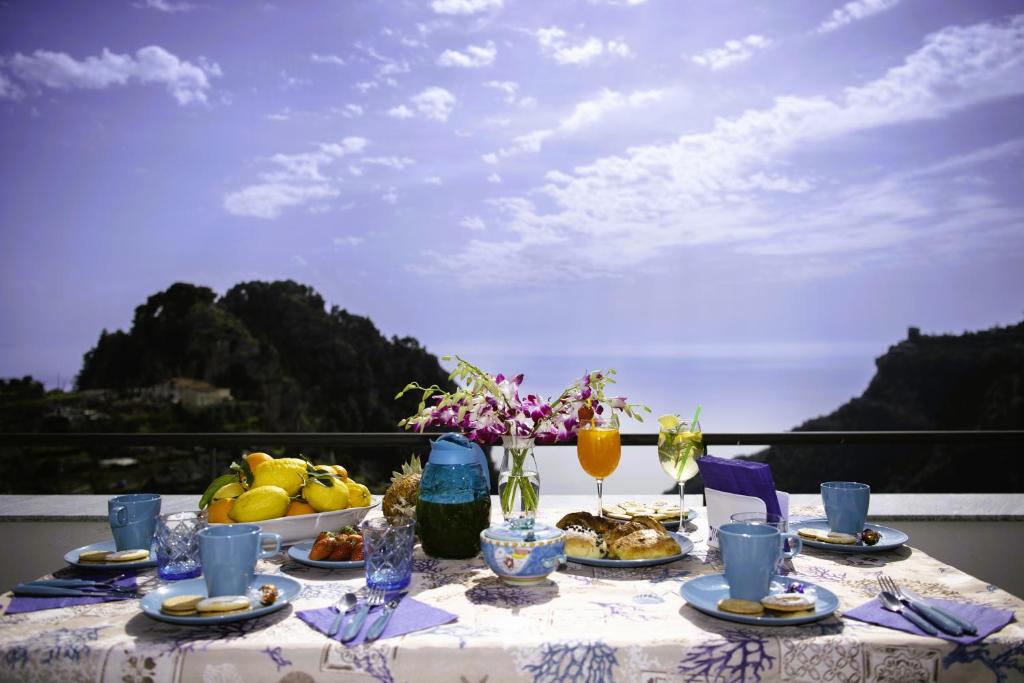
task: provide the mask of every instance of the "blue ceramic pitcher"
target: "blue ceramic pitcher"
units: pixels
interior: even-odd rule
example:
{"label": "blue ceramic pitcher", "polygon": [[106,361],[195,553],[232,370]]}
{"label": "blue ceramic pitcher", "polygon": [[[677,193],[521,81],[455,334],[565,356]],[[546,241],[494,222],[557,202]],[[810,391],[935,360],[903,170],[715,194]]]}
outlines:
{"label": "blue ceramic pitcher", "polygon": [[441,558],[468,558],[477,555],[480,549],[480,532],[489,527],[490,509],[490,484],[488,463],[481,448],[460,434],[445,434],[433,442],[428,462],[422,475],[417,508],[417,525],[424,552],[428,555]]}

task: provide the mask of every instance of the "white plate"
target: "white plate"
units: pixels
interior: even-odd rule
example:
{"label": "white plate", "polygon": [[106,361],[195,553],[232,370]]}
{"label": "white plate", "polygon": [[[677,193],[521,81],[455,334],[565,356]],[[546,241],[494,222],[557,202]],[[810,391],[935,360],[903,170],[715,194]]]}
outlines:
{"label": "white plate", "polygon": [[278,589],[278,597],[271,606],[262,606],[239,612],[210,616],[176,616],[163,613],[160,609],[163,602],[168,598],[179,595],[207,595],[207,589],[204,578],[200,578],[178,581],[154,590],[142,598],[140,605],[143,612],[149,617],[166,622],[185,625],[209,625],[244,620],[264,615],[281,609],[297,597],[302,587],[298,581],[278,574],[256,574],[249,589],[256,588],[267,583],[273,584]]}
{"label": "white plate", "polygon": [[365,507],[351,508],[330,512],[291,516],[257,522],[263,531],[281,534],[283,545],[289,545],[306,540],[313,540],[322,531],[330,531],[335,532],[348,525],[357,526],[366,516],[369,511],[381,503],[382,496],[371,496],[371,504]]}
{"label": "white plate", "polygon": [[680,553],[671,556],[647,559],[633,560],[622,560],[602,558],[581,558],[567,555],[567,560],[574,563],[591,566],[617,568],[624,568],[645,567],[669,563],[681,559],[694,548],[694,543],[680,533],[668,532],[680,544]]}
{"label": "white plate", "polygon": [[116,551],[115,541],[111,540],[91,544],[68,551],[64,556],[65,561],[71,565],[87,569],[92,569],[104,571],[115,570],[149,568],[157,566],[156,546],[151,547],[149,559],[132,562],[106,562],[102,563],[92,562],[81,562],[77,560],[81,553],[88,551],[105,551],[112,552]]}
{"label": "white plate", "polygon": [[309,541],[304,541],[291,546],[288,551],[288,556],[298,562],[305,565],[319,568],[334,569],[356,569],[365,567],[365,560],[351,561],[337,561],[315,560],[310,559],[309,554],[314,542]]}

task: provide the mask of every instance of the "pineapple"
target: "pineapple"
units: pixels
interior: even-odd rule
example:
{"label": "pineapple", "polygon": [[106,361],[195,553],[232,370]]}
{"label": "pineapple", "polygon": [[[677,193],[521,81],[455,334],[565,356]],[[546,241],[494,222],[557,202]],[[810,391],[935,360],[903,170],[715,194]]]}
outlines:
{"label": "pineapple", "polygon": [[416,519],[416,508],[420,487],[422,469],[419,457],[413,454],[407,463],[403,464],[401,472],[393,472],[392,481],[385,494],[382,505],[383,514],[391,524],[404,519]]}

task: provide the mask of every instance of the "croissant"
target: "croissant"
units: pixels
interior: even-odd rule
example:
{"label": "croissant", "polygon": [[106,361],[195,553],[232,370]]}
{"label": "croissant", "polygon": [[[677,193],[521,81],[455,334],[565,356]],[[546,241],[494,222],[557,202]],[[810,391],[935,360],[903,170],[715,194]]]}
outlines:
{"label": "croissant", "polygon": [[608,542],[608,551],[610,556],[623,560],[650,559],[665,557],[678,554],[681,550],[678,542],[666,533],[660,535],[656,530],[644,528],[619,537]]}

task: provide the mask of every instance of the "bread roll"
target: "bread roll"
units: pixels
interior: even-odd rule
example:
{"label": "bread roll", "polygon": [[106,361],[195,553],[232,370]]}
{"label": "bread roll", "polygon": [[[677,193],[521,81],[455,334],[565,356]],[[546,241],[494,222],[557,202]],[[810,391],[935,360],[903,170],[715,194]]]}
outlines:
{"label": "bread roll", "polygon": [[566,555],[574,557],[590,559],[600,559],[606,556],[606,547],[602,538],[592,530],[572,525],[565,529],[564,539]]}
{"label": "bread roll", "polygon": [[654,530],[644,528],[609,541],[608,548],[610,556],[623,560],[652,559],[671,556],[679,553],[681,549],[677,541],[666,534],[663,535]]}

